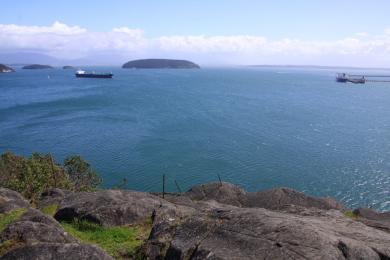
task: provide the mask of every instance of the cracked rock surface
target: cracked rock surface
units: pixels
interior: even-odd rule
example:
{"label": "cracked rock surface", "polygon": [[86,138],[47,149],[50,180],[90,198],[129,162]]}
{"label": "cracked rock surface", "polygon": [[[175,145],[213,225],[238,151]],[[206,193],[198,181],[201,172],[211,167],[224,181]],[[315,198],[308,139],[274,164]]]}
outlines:
{"label": "cracked rock surface", "polygon": [[288,188],[280,188],[257,192],[247,192],[236,186],[228,183],[211,183],[193,187],[188,192],[181,194],[166,194],[164,199],[158,194],[130,191],[115,190],[75,193],[58,190],[52,190],[43,194],[40,204],[45,206],[55,203],[59,205],[54,218],[43,215],[40,211],[31,208],[19,194],[5,189],[0,189],[0,209],[6,210],[25,206],[26,212],[16,221],[8,225],[0,234],[0,243],[10,239],[22,242],[1,256],[1,259],[111,259],[104,251],[95,246],[79,243],[63,231],[57,220],[83,219],[107,226],[131,225],[152,219],[152,229],[150,235],[141,248],[140,255],[145,259],[305,259],[390,259],[390,233],[388,227],[390,219],[389,213],[381,213],[368,209],[356,209],[352,218],[345,216],[345,207],[332,198],[316,198]]}

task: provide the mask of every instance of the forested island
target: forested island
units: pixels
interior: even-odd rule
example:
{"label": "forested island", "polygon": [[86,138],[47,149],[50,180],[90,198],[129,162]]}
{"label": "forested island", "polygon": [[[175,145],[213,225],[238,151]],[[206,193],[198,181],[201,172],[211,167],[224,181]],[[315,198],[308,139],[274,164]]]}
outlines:
{"label": "forested island", "polygon": [[27,65],[21,68],[24,69],[53,69],[53,67],[49,65],[33,64],[29,65]]}
{"label": "forested island", "polygon": [[126,68],[131,69],[133,68],[138,69],[198,69],[201,67],[200,66],[190,61],[185,60],[165,59],[138,59],[140,60],[135,60],[127,62],[128,63],[123,64],[122,68]]}
{"label": "forested island", "polygon": [[0,73],[4,73],[15,72],[15,70],[10,67],[7,66],[3,64],[0,64]]}

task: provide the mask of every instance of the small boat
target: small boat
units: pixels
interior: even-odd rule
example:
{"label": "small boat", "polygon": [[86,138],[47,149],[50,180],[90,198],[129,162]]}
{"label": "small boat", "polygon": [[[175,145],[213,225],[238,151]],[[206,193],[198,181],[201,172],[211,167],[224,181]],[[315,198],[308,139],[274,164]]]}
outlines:
{"label": "small boat", "polygon": [[87,73],[87,72],[82,70],[78,70],[77,72],[76,70],[75,76],[78,78],[112,78],[113,76],[113,74],[111,73],[94,73],[96,72]]}

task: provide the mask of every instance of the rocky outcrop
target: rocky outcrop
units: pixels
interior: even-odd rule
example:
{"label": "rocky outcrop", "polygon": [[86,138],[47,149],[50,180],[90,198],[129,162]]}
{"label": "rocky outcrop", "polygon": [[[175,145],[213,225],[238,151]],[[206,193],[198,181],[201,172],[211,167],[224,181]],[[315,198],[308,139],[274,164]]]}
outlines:
{"label": "rocky outcrop", "polygon": [[37,243],[35,244],[30,244],[26,246],[17,248],[14,250],[8,252],[0,258],[3,260],[28,259],[51,259],[55,260],[60,259],[85,260],[112,260],[112,258],[106,253],[97,247],[92,245],[83,244],[75,243],[69,243],[65,244],[61,243]]}
{"label": "rocky outcrop", "polygon": [[178,206],[171,203],[156,196],[146,193],[133,191],[113,190],[102,190],[104,191],[75,193],[64,198],[60,203],[59,208],[54,217],[60,221],[68,221],[76,218],[100,224],[104,226],[126,225],[145,221],[146,219],[150,219],[157,210],[160,215],[166,215],[180,217],[191,213],[192,209],[182,206]]}
{"label": "rocky outcrop", "polygon": [[24,69],[53,69],[53,67],[48,65],[34,64],[30,64],[32,65],[27,65],[21,68]]}
{"label": "rocky outcrop", "polygon": [[71,195],[73,193],[70,191],[57,188],[52,188],[42,193],[38,204],[39,208],[44,208],[53,205],[59,205],[62,200],[67,196]]}
{"label": "rocky outcrop", "polygon": [[[153,222],[152,230],[139,253],[143,259],[379,259],[390,259],[390,233],[377,224],[389,221],[389,213],[380,213],[367,209],[359,209],[354,212],[354,217],[346,217],[341,204],[330,198],[317,198],[286,188],[281,188],[251,193],[229,183],[212,183],[193,187],[184,194],[166,194],[164,199],[160,196],[142,192],[115,190],[75,193],[54,189],[44,193],[39,204],[47,206],[57,202],[59,207],[55,215],[56,220],[84,219],[106,226],[133,225],[150,218]],[[7,226],[0,234],[0,241],[20,241],[3,255],[3,259],[87,259],[111,259],[102,250],[96,247],[79,243],[63,231],[62,227],[52,218],[44,215],[37,210],[29,208],[21,218]],[[2,189],[0,195],[24,206],[23,200],[15,193]]]}
{"label": "rocky outcrop", "polygon": [[0,73],[4,73],[15,72],[15,71],[14,69],[3,64],[0,64]]}
{"label": "rocky outcrop", "polygon": [[184,196],[189,197],[191,200],[200,201],[214,200],[220,203],[237,206],[244,206],[248,204],[247,192],[240,188],[230,183],[223,182],[221,183],[211,183],[195,186],[185,193]]}
{"label": "rocky outcrop", "polygon": [[30,206],[29,202],[23,198],[23,196],[17,192],[14,191],[9,189],[4,188],[0,188],[0,214],[4,213],[16,208],[29,208]]}
{"label": "rocky outcrop", "polygon": [[282,209],[289,205],[301,206],[307,208],[311,208],[311,207],[328,210],[329,209],[345,210],[345,207],[334,199],[329,197],[325,198],[319,198],[306,195],[303,193],[287,188],[278,188],[257,192],[247,192],[240,188],[229,183],[222,182],[220,183],[212,183],[196,186],[192,188],[184,194],[193,200],[214,200],[220,203],[236,206],[253,208],[251,207],[264,208],[274,210]]}
{"label": "rocky outcrop", "polygon": [[140,60],[136,60],[130,61],[126,63],[121,67],[124,68],[146,69],[193,69],[195,68],[199,70],[200,66],[190,61],[185,60],[163,59],[142,59]]}
{"label": "rocky outcrop", "polygon": [[77,242],[76,240],[64,231],[60,224],[50,217],[45,215],[39,211],[35,209],[29,208],[27,212],[23,214],[21,218],[10,224],[1,232],[0,236],[0,240],[3,244],[3,242],[9,240],[17,241],[19,243],[26,244],[30,244],[39,242],[52,243],[73,243]]}
{"label": "rocky outcrop", "polygon": [[269,209],[274,210],[282,209],[287,205],[294,205],[303,207],[308,208],[316,208],[328,210],[330,209],[345,210],[345,207],[334,199],[330,197],[324,198],[320,198],[309,196],[301,192],[287,188],[274,188],[276,189],[267,190],[258,192],[248,193],[248,202],[247,207],[256,207]]}
{"label": "rocky outcrop", "polygon": [[154,225],[150,238],[145,247],[145,254],[151,259],[157,259],[161,257],[167,259],[387,259],[390,255],[390,235],[345,217],[338,211],[325,211],[318,209],[313,209],[313,216],[303,216],[257,208],[241,208],[221,205],[206,214],[198,214],[179,223],[172,223],[162,222]]}
{"label": "rocky outcrop", "polygon": [[21,195],[16,192],[4,188],[0,188],[0,194],[1,198],[0,203],[1,213],[5,214],[19,208],[25,208],[25,211],[19,218],[12,221],[0,232],[0,237],[1,259],[94,259],[113,259],[107,253],[97,247],[79,243],[76,239],[69,235],[55,219],[49,216],[45,215],[39,210],[31,208],[28,202],[23,199]]}
{"label": "rocky outcrop", "polygon": [[390,212],[379,213],[371,209],[365,208],[358,208],[353,211],[354,216],[356,216],[356,220],[360,221],[369,226],[386,231],[386,232],[390,233]]}

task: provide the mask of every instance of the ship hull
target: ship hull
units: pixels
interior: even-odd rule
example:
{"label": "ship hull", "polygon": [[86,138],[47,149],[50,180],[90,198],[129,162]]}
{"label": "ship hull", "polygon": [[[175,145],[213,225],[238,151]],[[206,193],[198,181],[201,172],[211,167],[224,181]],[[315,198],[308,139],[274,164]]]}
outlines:
{"label": "ship hull", "polygon": [[84,74],[75,74],[77,78],[112,78],[113,76],[114,75],[110,73],[108,74],[90,74],[86,73]]}

